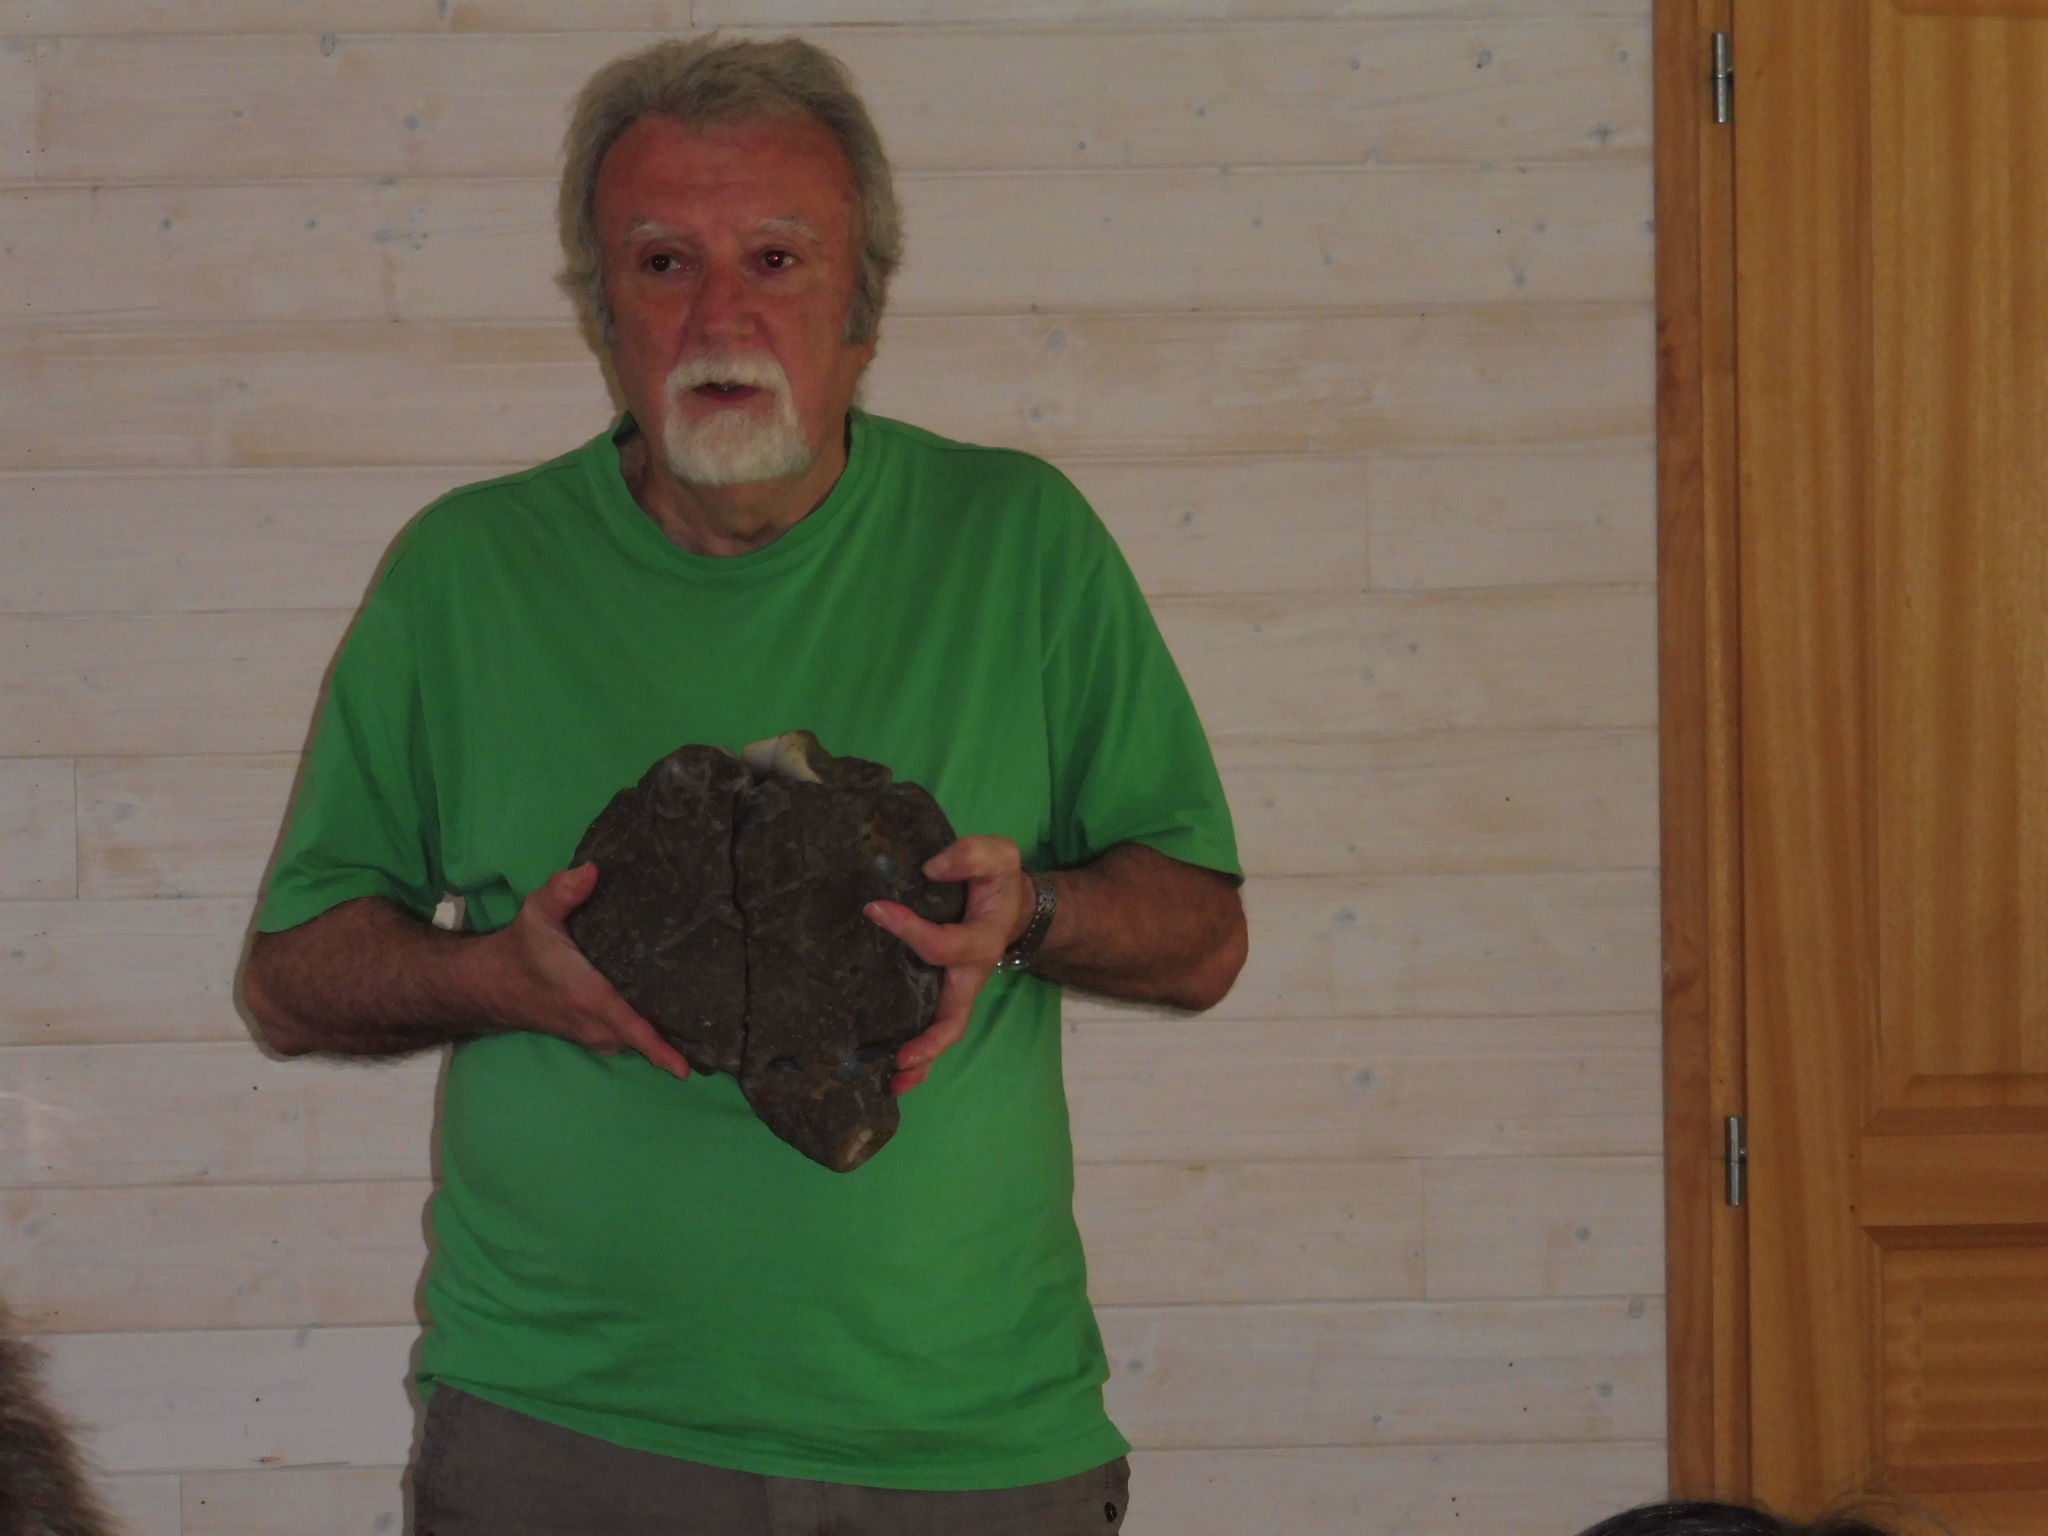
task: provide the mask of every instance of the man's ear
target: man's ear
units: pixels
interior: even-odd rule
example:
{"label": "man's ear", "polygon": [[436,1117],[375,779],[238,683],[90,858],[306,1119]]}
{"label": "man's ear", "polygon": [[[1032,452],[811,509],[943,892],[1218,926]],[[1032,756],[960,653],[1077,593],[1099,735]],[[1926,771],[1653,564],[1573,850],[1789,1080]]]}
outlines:
{"label": "man's ear", "polygon": [[[850,402],[853,408],[860,409],[865,407],[866,374],[878,348],[875,340],[860,344],[847,344],[846,350],[858,369]],[[850,421],[847,429],[850,434]]]}

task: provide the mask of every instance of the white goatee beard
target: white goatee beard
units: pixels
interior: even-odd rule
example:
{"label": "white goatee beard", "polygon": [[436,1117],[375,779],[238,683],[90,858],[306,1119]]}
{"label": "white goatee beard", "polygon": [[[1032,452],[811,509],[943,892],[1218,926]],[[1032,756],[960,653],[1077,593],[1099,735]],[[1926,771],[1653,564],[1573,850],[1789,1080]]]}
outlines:
{"label": "white goatee beard", "polygon": [[[816,457],[801,428],[787,375],[775,358],[755,353],[704,353],[680,363],[665,383],[669,413],[662,434],[662,454],[671,473],[686,484],[711,487],[797,477],[809,471]],[[680,398],[692,389],[711,382],[748,385],[772,394],[776,411],[767,419],[748,409],[727,410],[703,422],[687,420],[679,409]]]}

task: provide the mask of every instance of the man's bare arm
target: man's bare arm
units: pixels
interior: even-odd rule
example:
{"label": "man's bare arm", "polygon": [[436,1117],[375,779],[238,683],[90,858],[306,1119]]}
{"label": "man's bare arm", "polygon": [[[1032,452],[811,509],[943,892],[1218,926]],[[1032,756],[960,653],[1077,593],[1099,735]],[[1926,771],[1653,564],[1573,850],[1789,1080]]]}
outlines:
{"label": "man's bare arm", "polygon": [[266,1040],[280,1053],[386,1057],[513,1030],[531,1030],[567,1039],[605,1055],[631,1048],[680,1078],[690,1071],[682,1056],[628,1005],[577,949],[562,923],[595,890],[596,867],[585,865],[558,874],[526,900],[513,923],[489,936],[460,936],[437,930],[391,902],[371,897],[347,902],[296,928],[257,937],[243,972],[243,995]]}
{"label": "man's bare arm", "polygon": [[1238,885],[1228,876],[1167,857],[1141,844],[1116,847],[1092,865],[1047,876],[1058,892],[1058,912],[1031,968],[1053,980],[1108,997],[1199,1011],[1212,1007],[1228,994],[1248,954],[1247,930]]}
{"label": "man's bare arm", "polygon": [[[1133,844],[1118,846],[1092,865],[1047,876],[1057,889],[1060,908],[1032,967],[1049,978],[1107,996],[1201,1011],[1225,997],[1245,961],[1248,943],[1241,900],[1232,879]],[[901,1093],[924,1081],[934,1060],[964,1035],[974,1002],[1004,951],[1028,926],[1037,898],[1014,842],[1001,837],[970,837],[958,841],[925,865],[934,879],[968,881],[967,911],[960,924],[931,924],[896,903],[871,903],[868,915],[948,973],[934,1025],[900,1051],[894,1089]]]}

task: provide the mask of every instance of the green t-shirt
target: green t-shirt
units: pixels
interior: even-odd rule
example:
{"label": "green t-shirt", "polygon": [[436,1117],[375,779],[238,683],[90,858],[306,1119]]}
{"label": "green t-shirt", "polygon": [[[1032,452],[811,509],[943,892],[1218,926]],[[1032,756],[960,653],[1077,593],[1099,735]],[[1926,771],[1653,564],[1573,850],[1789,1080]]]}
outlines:
{"label": "green t-shirt", "polygon": [[[772,545],[741,557],[700,557],[671,545],[628,494],[612,433],[538,469],[457,491],[433,505],[403,534],[341,655],[259,927],[275,932],[355,897],[382,896],[424,915],[448,892],[465,897],[471,928],[496,930],[570,857],[592,816],[656,760],[684,743],[740,745],[806,727],[833,753],[873,759],[932,790],[958,831],[1014,838],[1030,868],[1071,867],[1130,840],[1194,864],[1237,873],[1230,818],[1195,710],[1127,567],[1101,523],[1062,475],[1031,456],[958,444],[856,413],[848,468],[824,504]],[[904,1102],[902,1129],[877,1158],[850,1175],[828,1173],[770,1134],[725,1074],[676,1081],[632,1053],[607,1058],[535,1032],[491,1036],[455,1050],[446,1084],[421,1377],[622,1445],[773,1475],[905,1488],[986,1489],[1067,1477],[1128,1449],[1101,1407],[1107,1364],[1086,1295],[1061,1068],[1058,987],[1031,975],[997,975],[980,998],[969,1033]]]}

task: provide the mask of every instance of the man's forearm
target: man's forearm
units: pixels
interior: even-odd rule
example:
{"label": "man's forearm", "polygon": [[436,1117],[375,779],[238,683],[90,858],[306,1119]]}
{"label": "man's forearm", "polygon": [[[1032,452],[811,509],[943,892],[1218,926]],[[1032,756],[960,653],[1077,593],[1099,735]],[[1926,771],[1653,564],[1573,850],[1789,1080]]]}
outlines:
{"label": "man's forearm", "polygon": [[525,899],[512,923],[486,936],[458,936],[439,931],[390,902],[369,897],[340,905],[298,928],[258,937],[243,973],[244,996],[266,1039],[283,1054],[327,1053],[350,1056],[391,1056],[518,1029],[552,1035],[606,1056],[632,1050],[680,1079],[690,1074],[683,1055],[628,1004],[583,955],[566,929],[566,918],[596,889],[597,868],[586,864],[557,874]]}
{"label": "man's forearm", "polygon": [[1057,916],[1031,968],[1051,979],[1104,996],[1198,1010],[1213,1006],[1230,990],[1247,954],[1247,937],[1242,905],[1236,886],[1227,876],[1166,857],[1134,843],[1116,848],[1090,866],[1049,875],[1060,897]]}
{"label": "man's forearm", "polygon": [[437,930],[388,900],[364,898],[347,902],[296,928],[257,936],[243,974],[244,997],[266,1040],[285,1056],[317,1053],[367,1057],[396,1056],[496,1032],[505,1026],[492,1019],[472,952],[480,940]]}

